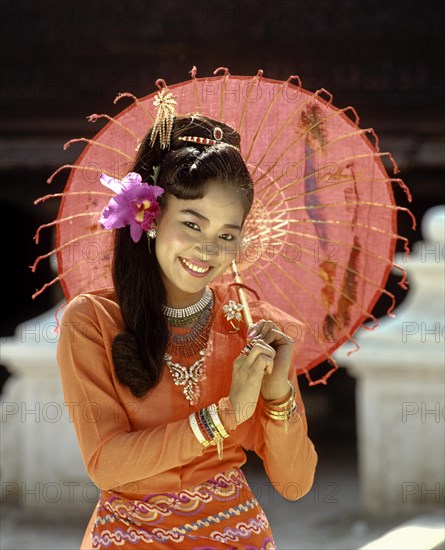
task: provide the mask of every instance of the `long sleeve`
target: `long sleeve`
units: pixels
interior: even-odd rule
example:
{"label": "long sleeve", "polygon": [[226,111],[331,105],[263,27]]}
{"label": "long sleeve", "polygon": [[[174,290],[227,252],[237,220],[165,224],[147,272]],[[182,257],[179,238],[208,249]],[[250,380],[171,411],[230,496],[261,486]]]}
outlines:
{"label": "long sleeve", "polygon": [[[283,422],[278,420],[272,420],[264,414],[261,397],[260,398],[254,415],[244,423],[248,425],[241,431],[242,436],[238,442],[247,450],[252,450],[262,459],[265,470],[271,483],[282,496],[289,500],[297,500],[306,494],[312,487],[318,458],[313,444],[308,435],[308,428],[304,405],[298,385],[296,369],[291,367],[289,378],[296,390],[297,411],[289,421],[287,434],[285,431]],[[294,346],[292,354],[292,364],[295,365],[295,359],[303,343],[303,335]]]}
{"label": "long sleeve", "polygon": [[95,308],[90,299],[80,295],[68,305],[63,316],[57,353],[66,403],[70,410],[71,420],[74,424],[85,466],[92,480],[102,489],[120,489],[130,483],[134,492],[138,493],[138,480],[151,477],[186,464],[202,454],[203,449],[191,430],[186,418],[148,429],[132,431],[128,414],[117,394],[112,374],[111,351],[112,331],[105,331],[103,320],[99,321]]}
{"label": "long sleeve", "polygon": [[289,500],[297,500],[309,492],[313,483],[318,458],[314,446],[307,433],[307,422],[303,403],[295,374],[290,379],[296,388],[297,411],[289,421],[287,433],[284,431],[284,422],[270,419],[266,416],[260,406],[259,425],[255,432],[255,437],[253,449],[261,458],[268,476],[275,488],[281,495]]}

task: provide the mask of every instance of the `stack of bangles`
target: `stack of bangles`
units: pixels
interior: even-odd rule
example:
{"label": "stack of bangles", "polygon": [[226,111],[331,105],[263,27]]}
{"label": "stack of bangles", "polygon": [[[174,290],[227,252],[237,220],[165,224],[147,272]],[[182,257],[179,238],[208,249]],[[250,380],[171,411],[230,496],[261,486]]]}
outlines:
{"label": "stack of bangles", "polygon": [[205,449],[211,445],[216,445],[219,459],[221,460],[223,455],[223,440],[229,436],[219,417],[216,404],[213,404],[189,415],[189,424],[194,434]]}
{"label": "stack of bangles", "polygon": [[295,388],[289,381],[289,385],[291,389],[290,395],[281,403],[273,403],[273,404],[269,401],[263,400],[265,414],[270,418],[274,420],[279,420],[284,422],[285,431],[287,434],[289,420],[297,410],[297,406],[295,398],[296,393]]}

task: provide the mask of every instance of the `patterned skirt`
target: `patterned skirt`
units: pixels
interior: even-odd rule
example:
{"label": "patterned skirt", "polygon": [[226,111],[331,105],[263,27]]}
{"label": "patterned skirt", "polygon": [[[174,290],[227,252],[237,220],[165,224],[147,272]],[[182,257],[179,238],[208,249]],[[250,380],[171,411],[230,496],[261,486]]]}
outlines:
{"label": "patterned skirt", "polygon": [[252,550],[277,550],[267,517],[253,494],[242,471],[238,468],[232,468],[191,489],[178,492],[146,495],[142,500],[127,500],[112,492],[101,491],[99,501],[91,519],[82,543],[82,549],[138,548],[167,549],[171,548],[201,550],[237,549]]}

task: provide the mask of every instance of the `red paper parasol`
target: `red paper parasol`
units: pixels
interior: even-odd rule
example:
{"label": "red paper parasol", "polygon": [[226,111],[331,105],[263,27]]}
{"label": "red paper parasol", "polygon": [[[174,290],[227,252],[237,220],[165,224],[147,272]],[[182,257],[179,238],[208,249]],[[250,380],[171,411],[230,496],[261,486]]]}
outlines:
{"label": "red paper parasol", "polygon": [[[393,263],[397,239],[404,241],[405,252],[409,252],[407,239],[397,234],[397,211],[405,211],[415,221],[411,211],[395,204],[393,184],[401,186],[411,202],[410,193],[403,181],[389,176],[382,161],[385,156],[392,164],[395,175],[399,171],[390,154],[380,152],[375,131],[358,127],[359,119],[353,107],[338,108],[333,105],[331,94],[323,89],[312,92],[303,89],[298,75],[284,81],[264,78],[261,70],[254,76],[232,76],[226,68],[216,69],[214,77],[197,78],[194,66],[189,80],[168,87],[176,100],[176,110],[179,115],[197,112],[229,124],[241,134],[241,152],[255,181],[255,203],[246,222],[244,244],[236,260],[244,282],[263,298],[303,321],[309,329],[297,366],[298,374],[305,373],[310,384],[324,382],[337,367],[332,355],[347,340],[354,341],[353,336],[360,327],[373,330],[379,322],[371,313],[380,296],[385,293],[392,302],[387,312],[390,316],[396,299],[385,287],[392,266],[399,268],[403,275],[399,285],[406,290],[406,275],[403,268]],[[82,292],[111,285],[112,236],[97,223],[102,210],[112,195],[99,183],[100,172],[121,179],[130,169],[138,146],[155,120],[156,114],[153,102],[156,91],[140,99],[129,93],[119,94],[115,100],[130,99],[132,103],[115,117],[93,114],[88,119],[93,122],[105,119],[108,123],[91,139],[71,139],[65,146],[81,141],[88,143],[74,165],[63,165],[48,179],[49,183],[60,170],[70,169],[57,220],[38,229],[36,241],[41,228],[56,226],[56,249],[36,260],[33,270],[44,257],[57,253],[58,276],[35,293],[34,297],[59,280],[67,301]],[[333,367],[318,380],[312,380],[309,371],[326,359]],[[221,281],[233,280],[229,269]],[[156,82],[158,89],[167,86],[161,79]],[[37,202],[61,195],[53,194],[41,198]],[[372,319],[373,327],[363,323]]]}

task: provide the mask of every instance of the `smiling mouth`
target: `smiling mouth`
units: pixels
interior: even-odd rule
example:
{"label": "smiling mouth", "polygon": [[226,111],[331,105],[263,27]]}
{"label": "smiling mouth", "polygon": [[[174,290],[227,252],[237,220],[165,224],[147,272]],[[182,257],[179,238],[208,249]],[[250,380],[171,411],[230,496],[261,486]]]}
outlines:
{"label": "smiling mouth", "polygon": [[212,268],[212,266],[202,267],[198,266],[192,262],[184,258],[181,257],[179,258],[182,264],[186,269],[188,271],[195,275],[199,276],[203,276],[209,272]]}

